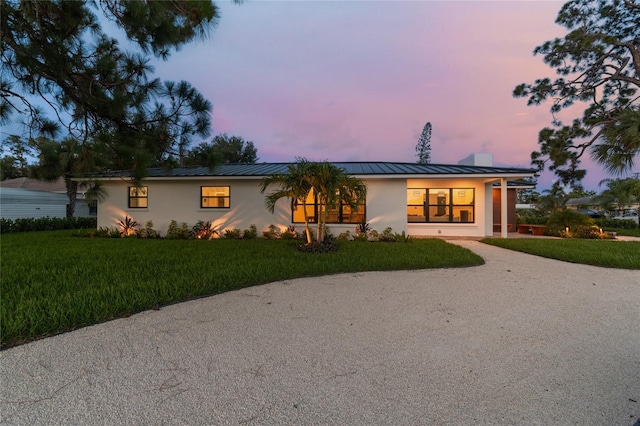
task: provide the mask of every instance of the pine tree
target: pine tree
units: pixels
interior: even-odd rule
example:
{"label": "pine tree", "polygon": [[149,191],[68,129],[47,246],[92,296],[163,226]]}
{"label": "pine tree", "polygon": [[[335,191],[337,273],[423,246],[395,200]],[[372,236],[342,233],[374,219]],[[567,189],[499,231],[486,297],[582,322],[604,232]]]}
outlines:
{"label": "pine tree", "polygon": [[427,122],[425,125],[416,145],[416,155],[418,158],[418,163],[423,164],[429,164],[431,160],[431,155],[430,157],[431,149],[430,142],[431,140],[432,126],[430,122]]}

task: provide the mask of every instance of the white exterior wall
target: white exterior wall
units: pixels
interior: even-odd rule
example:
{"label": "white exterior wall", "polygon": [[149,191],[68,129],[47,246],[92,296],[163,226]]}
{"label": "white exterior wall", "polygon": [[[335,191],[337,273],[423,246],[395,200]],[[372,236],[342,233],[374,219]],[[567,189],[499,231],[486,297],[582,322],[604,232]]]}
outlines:
{"label": "white exterior wall", "polygon": [[[491,208],[492,196],[491,190],[487,191],[487,186],[483,180],[479,179],[409,179],[407,182],[407,188],[474,188],[475,192],[475,203],[474,210],[475,218],[474,223],[409,223],[407,226],[409,235],[414,236],[433,236],[437,237],[456,236],[461,236],[484,237],[491,234],[487,234],[488,229],[492,231],[492,223],[493,219],[491,213],[492,210],[487,211],[486,204]],[[405,204],[403,211],[406,220],[406,189],[403,193]]]}
{"label": "white exterior wall", "polygon": [[7,219],[29,218],[56,217],[62,218],[66,217],[66,207],[68,200],[67,195],[48,192],[27,190],[16,188],[0,188],[0,217]]}
{"label": "white exterior wall", "polygon": [[[290,210],[284,210],[287,202],[279,203],[273,215],[265,207],[265,194],[260,193],[259,180],[253,179],[244,180],[238,179],[182,179],[178,180],[145,180],[143,186],[148,187],[148,208],[128,208],[128,187],[133,185],[125,181],[104,181],[109,198],[98,206],[98,227],[117,227],[117,221],[123,219],[126,215],[133,218],[143,227],[150,219],[155,229],[165,234],[172,219],[179,223],[185,222],[192,227],[198,220],[209,221],[220,230],[235,228],[246,230],[254,223],[260,232],[267,229],[270,224],[286,227],[292,222]],[[200,186],[230,186],[230,208],[200,208]]]}
{"label": "white exterior wall", "polygon": [[381,233],[386,227],[391,227],[393,232],[407,232],[407,222],[406,203],[407,205],[406,190],[407,180],[386,178],[366,181],[368,188],[366,218],[371,227]]}
{"label": "white exterior wall", "polygon": [[[260,193],[260,179],[180,179],[171,180],[145,180],[143,185],[148,187],[148,208],[128,208],[128,187],[133,185],[125,181],[103,181],[109,198],[98,206],[98,227],[117,227],[117,221],[123,219],[126,215],[136,220],[141,227],[151,220],[155,229],[165,234],[171,220],[176,220],[179,224],[185,222],[192,227],[198,220],[210,221],[220,230],[235,228],[246,230],[253,224],[258,228],[258,232],[266,231],[271,224],[276,225],[281,231],[293,224],[300,232],[304,225],[292,222],[289,199],[280,199],[272,215],[265,206],[265,196],[278,187],[269,187],[264,194]],[[406,231],[406,179],[364,180],[368,187],[366,214],[367,220],[372,228],[381,231],[390,226],[394,232]],[[200,186],[230,186],[230,209],[200,209]],[[331,232],[336,235],[347,230],[354,232],[357,224],[327,224]]]}
{"label": "white exterior wall", "polygon": [[[143,185],[148,187],[148,208],[128,208],[128,187],[133,185],[123,180],[104,180],[105,188],[108,192],[108,200],[98,205],[98,227],[117,227],[117,221],[128,215],[137,221],[141,227],[149,220],[153,221],[153,228],[165,235],[170,221],[185,222],[191,227],[199,220],[209,221],[220,230],[236,228],[242,230],[248,229],[252,224],[257,226],[259,235],[272,224],[283,230],[292,223],[290,199],[279,200],[273,215],[265,208],[265,195],[277,187],[268,188],[265,194],[260,193],[260,178],[182,178],[164,179],[146,179]],[[492,186],[488,179],[420,179],[392,178],[387,176],[379,179],[363,179],[368,187],[366,218],[372,229],[381,232],[389,226],[395,233],[404,231],[413,236],[467,236],[480,237],[491,236],[493,231],[492,200]],[[409,188],[475,188],[475,223],[407,223],[407,190]],[[230,209],[200,209],[200,186],[230,186]],[[327,224],[335,236],[346,230],[355,231],[356,224]],[[295,224],[299,232],[304,224]]]}

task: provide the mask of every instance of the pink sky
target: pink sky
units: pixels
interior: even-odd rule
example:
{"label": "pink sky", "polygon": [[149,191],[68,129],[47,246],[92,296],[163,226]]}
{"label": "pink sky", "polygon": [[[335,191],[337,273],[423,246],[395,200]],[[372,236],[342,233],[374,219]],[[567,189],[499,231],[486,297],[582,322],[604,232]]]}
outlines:
{"label": "pink sky", "polygon": [[[491,152],[497,165],[530,167],[530,153],[537,148],[537,133],[552,120],[547,106],[527,108],[525,99],[514,99],[511,94],[516,84],[554,75],[553,70],[532,54],[534,47],[566,32],[553,22],[563,2],[370,2],[348,1],[322,2],[273,2],[249,1],[239,5],[219,1],[221,20],[207,42],[195,42],[172,56],[168,63],[158,63],[155,70],[162,79],[185,79],[195,85],[213,104],[213,133],[235,134],[255,143],[261,162],[290,161],[299,156],[314,160],[347,161],[416,161],[415,146],[425,123],[432,122],[432,146],[432,163],[455,163],[473,152]],[[605,175],[589,161],[585,187],[595,189]],[[541,189],[549,187],[554,176],[546,172],[538,183]]]}
{"label": "pink sky", "polygon": [[[555,75],[532,51],[537,45],[567,32],[553,22],[563,2],[551,1],[432,1],[270,1],[248,0],[240,5],[216,0],[222,14],[218,25],[207,40],[193,42],[171,56],[168,62],[154,61],[157,76],[164,80],[188,80],[213,103],[212,134],[227,133],[255,142],[260,162],[293,161],[296,157],[334,161],[383,161],[416,162],[415,145],[426,122],[432,122],[432,163],[454,163],[474,152],[492,152],[495,165],[530,167],[530,153],[537,148],[538,132],[552,121],[548,105],[527,108],[526,99],[513,99],[512,92],[517,84]],[[599,190],[598,181],[608,176],[588,159],[582,163],[589,170],[584,183],[586,188]],[[549,188],[554,176],[546,172],[539,181],[538,190]]]}

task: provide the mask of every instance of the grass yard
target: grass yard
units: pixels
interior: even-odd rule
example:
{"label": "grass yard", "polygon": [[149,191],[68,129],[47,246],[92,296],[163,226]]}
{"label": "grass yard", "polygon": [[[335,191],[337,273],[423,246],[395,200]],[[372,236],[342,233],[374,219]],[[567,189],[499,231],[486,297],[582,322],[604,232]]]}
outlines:
{"label": "grass yard", "polygon": [[626,269],[640,269],[640,242],[603,240],[567,239],[542,239],[514,238],[508,239],[486,238],[482,242],[500,247],[554,259],[570,262],[604,267]]}
{"label": "grass yard", "polygon": [[186,240],[108,239],[79,238],[77,230],[2,234],[0,247],[2,278],[0,313],[0,346],[4,348],[32,340],[161,306],[204,296],[285,279],[349,272],[460,267],[484,264],[483,259],[468,250],[437,239],[417,239],[407,243],[339,242],[339,251],[327,254],[308,254],[297,252],[294,241],[248,240],[220,240],[208,241]]}

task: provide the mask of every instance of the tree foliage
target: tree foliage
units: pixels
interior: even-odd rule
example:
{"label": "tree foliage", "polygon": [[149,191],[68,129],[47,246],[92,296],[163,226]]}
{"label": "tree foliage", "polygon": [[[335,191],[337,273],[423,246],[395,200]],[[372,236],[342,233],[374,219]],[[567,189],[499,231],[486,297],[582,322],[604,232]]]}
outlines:
{"label": "tree foliage", "polygon": [[[528,105],[539,105],[547,101],[551,102],[552,126],[542,130],[539,135],[540,150],[532,153],[532,163],[542,170],[547,166],[566,184],[573,184],[580,181],[586,173],[580,166],[581,159],[586,152],[599,162],[609,172],[620,173],[630,170],[634,165],[640,152],[640,107],[639,103],[640,75],[640,2],[636,0],[573,0],[563,5],[555,22],[570,30],[565,37],[548,41],[535,48],[534,55],[543,55],[543,61],[555,70],[558,76],[554,81],[549,78],[538,79],[532,84],[520,84],[513,92],[514,96],[528,98]],[[563,123],[559,116],[560,112],[571,107],[578,110],[584,108],[582,115],[568,123]]]}
{"label": "tree foliage", "polygon": [[242,163],[249,164],[256,163],[258,159],[257,154],[257,150],[252,141],[246,141],[242,138],[237,136],[229,136],[225,133],[214,137],[210,143],[204,142],[199,144],[185,154],[183,162],[185,166],[200,166],[211,167],[217,164],[223,163],[227,164],[232,163]]}
{"label": "tree foliage", "polygon": [[603,207],[608,210],[613,210],[609,207],[615,206],[615,208],[620,214],[627,207],[640,200],[640,179],[630,178],[626,178],[624,179],[605,179],[600,182],[600,185],[606,185],[606,188],[596,197],[596,201]]}
{"label": "tree foliage", "polygon": [[432,126],[430,122],[427,122],[425,125],[416,145],[416,155],[418,159],[417,163],[424,164],[430,163],[431,159],[430,152],[431,154],[431,148],[430,144],[432,131]]}
{"label": "tree foliage", "polygon": [[[3,71],[0,77],[0,117],[3,125],[19,119],[25,123],[29,140],[41,135],[51,137],[63,134],[63,140],[75,139],[81,150],[98,152],[109,161],[111,168],[132,169],[137,180],[144,176],[146,168],[159,163],[180,145],[188,145],[194,135],[207,136],[210,128],[211,104],[187,82],[163,82],[153,76],[153,70],[145,53],[167,60],[171,50],[205,34],[215,24],[218,11],[211,1],[176,0],[161,2],[134,2],[114,0],[103,0],[98,2],[72,1],[3,0],[0,5],[2,49],[0,53]],[[128,52],[101,27],[101,21],[94,12],[101,12],[104,18],[123,30],[138,52]]]}

